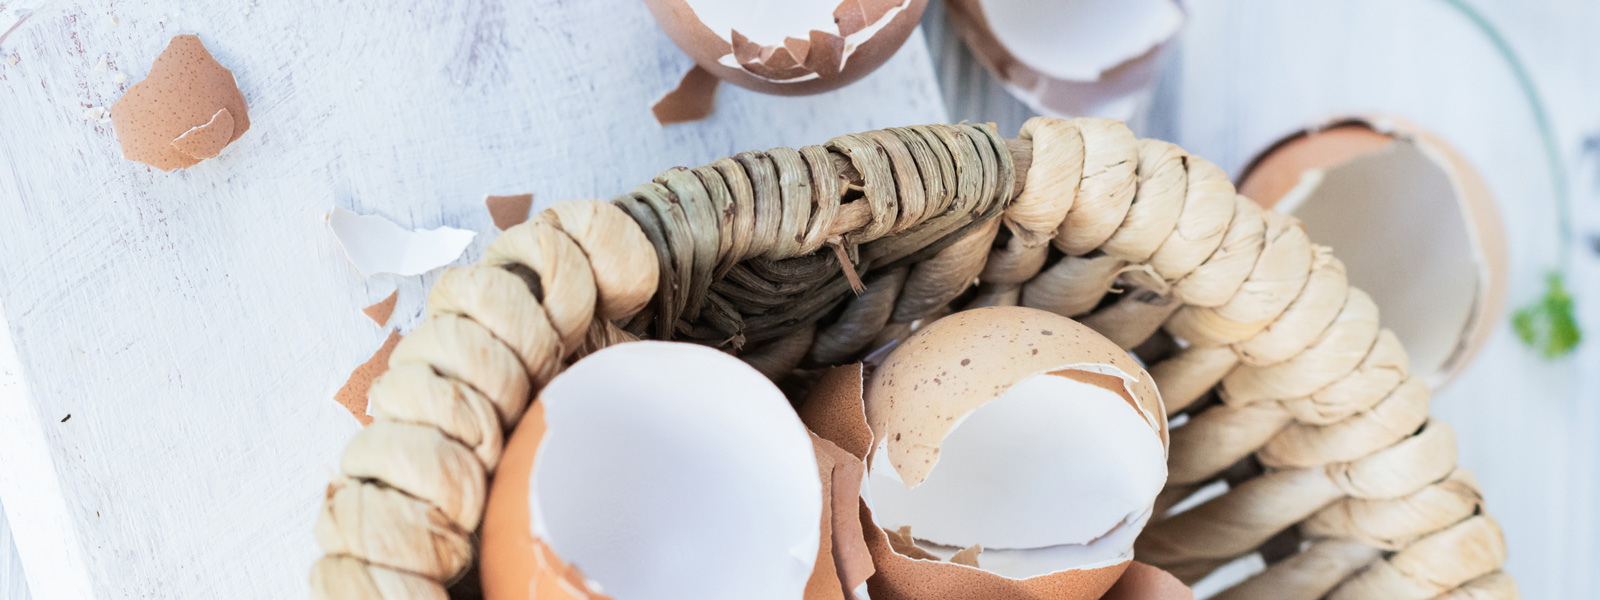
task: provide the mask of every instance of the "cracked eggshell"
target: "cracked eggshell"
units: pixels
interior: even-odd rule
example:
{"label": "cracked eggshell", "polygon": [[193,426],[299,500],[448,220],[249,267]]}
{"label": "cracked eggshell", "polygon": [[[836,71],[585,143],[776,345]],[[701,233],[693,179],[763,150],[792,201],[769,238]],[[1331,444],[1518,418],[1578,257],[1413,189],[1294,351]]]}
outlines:
{"label": "cracked eggshell", "polygon": [[196,35],[176,35],[154,62],[147,77],[129,88],[110,109],[112,123],[125,158],[147,164],[165,171],[190,167],[216,155],[227,145],[239,139],[251,126],[246,103],[231,71],[217,62]]}
{"label": "cracked eggshell", "polygon": [[1130,120],[1145,107],[1160,69],[1161,58],[1187,18],[1181,5],[1174,0],[1073,0],[1043,3],[1026,0],[948,0],[946,7],[970,49],[1011,94],[1041,114],[1063,117],[1091,116]]}
{"label": "cracked eggshell", "polygon": [[1390,116],[1362,116],[1330,120],[1283,136],[1256,156],[1240,176],[1239,191],[1257,202],[1298,218],[1316,243],[1330,246],[1345,265],[1351,284],[1369,293],[1409,355],[1411,368],[1434,390],[1444,386],[1469,363],[1499,325],[1505,303],[1508,268],[1507,244],[1496,203],[1474,168],[1445,142],[1418,125]]}
{"label": "cracked eggshell", "polygon": [[1036,309],[1015,306],[982,308],[955,313],[917,331],[892,351],[867,384],[864,394],[867,417],[878,445],[887,445],[888,457],[909,486],[916,487],[927,478],[939,459],[938,449],[945,438],[968,416],[1034,376],[1047,375],[1106,390],[1122,397],[1165,449],[1168,439],[1162,402],[1151,378],[1131,355],[1089,328],[1069,318]]}
{"label": "cracked eggshell", "polygon": [[1165,480],[1166,428],[1162,404],[1150,378],[1131,356],[1091,330],[1065,317],[1028,308],[1000,307],[962,311],[926,326],[895,349],[869,380],[863,382],[859,365],[837,368],[824,376],[800,411],[808,427],[870,465],[862,492],[862,520],[877,571],[868,584],[874,600],[937,598],[1101,598],[1129,568],[1133,544]]}
{"label": "cracked eggshell", "polygon": [[700,345],[660,342],[636,342],[609,347],[585,358],[554,379],[540,394],[510,440],[492,486],[482,533],[481,577],[486,598],[664,599],[835,598],[805,594],[823,552],[824,498],[819,450],[783,395],[768,380],[736,358]]}
{"label": "cracked eggshell", "polygon": [[721,80],[766,94],[803,95],[830,91],[860,79],[887,61],[906,41],[919,22],[928,0],[646,0],[645,4],[671,39],[701,67]]}

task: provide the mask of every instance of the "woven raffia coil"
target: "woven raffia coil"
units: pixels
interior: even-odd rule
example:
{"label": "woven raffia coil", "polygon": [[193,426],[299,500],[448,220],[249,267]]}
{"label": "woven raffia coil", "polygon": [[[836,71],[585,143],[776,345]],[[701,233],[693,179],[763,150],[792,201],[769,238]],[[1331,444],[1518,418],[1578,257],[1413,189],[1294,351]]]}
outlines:
{"label": "woven raffia coil", "polygon": [[[981,125],[930,125],[839,136],[823,145],[747,152],[694,169],[675,168],[611,201],[558,203],[494,240],[479,265],[447,271],[429,295],[427,320],[402,340],[369,395],[375,420],[348,444],[315,531],[326,555],[312,567],[314,598],[435,599],[469,569],[488,485],[506,437],[539,389],[567,365],[597,348],[641,338],[693,341],[726,349],[793,391],[821,366],[854,361],[932,319],[968,307],[1021,304],[1076,318],[1147,361],[1173,419],[1168,485],[1136,547],[1136,556],[1192,583],[1238,557],[1260,552],[1268,568],[1218,596],[1234,599],[1481,599],[1518,597],[1504,571],[1505,542],[1470,473],[1458,468],[1452,429],[1428,418],[1429,395],[1367,294],[1348,286],[1342,264],[1326,248],[1315,246],[1296,219],[1263,209],[1238,194],[1221,169],[1166,142],[1137,139],[1120,121],[1035,118],[1012,141]],[[1201,489],[1227,489],[1181,511],[1167,511]]]}

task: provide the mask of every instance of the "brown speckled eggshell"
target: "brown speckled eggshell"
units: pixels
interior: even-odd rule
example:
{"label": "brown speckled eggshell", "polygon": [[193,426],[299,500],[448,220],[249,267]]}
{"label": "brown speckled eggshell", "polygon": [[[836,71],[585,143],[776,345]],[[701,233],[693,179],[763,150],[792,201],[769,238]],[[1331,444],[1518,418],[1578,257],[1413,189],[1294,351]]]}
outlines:
{"label": "brown speckled eggshell", "polygon": [[[876,571],[868,580],[869,593],[874,600],[929,600],[933,599],[1014,600],[1096,600],[1116,583],[1131,563],[1127,561],[1094,569],[1064,571],[1018,580],[959,564],[906,557],[893,550],[884,531],[875,525],[869,507],[859,501],[859,522]],[[806,424],[821,437],[836,443],[858,461],[866,459],[872,435],[862,414],[863,390],[861,364],[832,368],[822,378],[802,407],[802,417]],[[859,497],[860,478],[853,478],[851,492]]]}
{"label": "brown speckled eggshell", "polygon": [[219,64],[195,35],[177,35],[156,59],[148,76],[132,86],[110,109],[113,125],[125,158],[151,165],[165,171],[192,166],[201,161],[175,148],[172,142],[193,128],[204,126],[224,108],[234,121],[226,143],[234,142],[250,128],[247,106],[231,71]]}
{"label": "brown speckled eggshell", "polygon": [[1110,389],[1142,408],[1151,427],[1166,447],[1167,433],[1162,403],[1151,378],[1136,360],[1111,341],[1074,320],[1045,311],[1022,307],[991,307],[957,312],[921,329],[897,346],[864,386],[865,412],[875,439],[888,441],[889,458],[907,484],[921,483],[934,466],[944,437],[963,417],[1001,395],[1013,385],[1035,374],[1057,371],[1067,365],[1086,364],[1109,365],[1136,379],[1130,397],[1120,378],[1083,371],[1065,371],[1057,374]]}

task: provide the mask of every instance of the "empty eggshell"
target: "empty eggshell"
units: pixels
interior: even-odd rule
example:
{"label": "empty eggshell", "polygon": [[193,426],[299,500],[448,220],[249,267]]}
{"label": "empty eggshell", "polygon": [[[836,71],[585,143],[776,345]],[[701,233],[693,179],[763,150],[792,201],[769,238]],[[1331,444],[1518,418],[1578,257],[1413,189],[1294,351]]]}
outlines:
{"label": "empty eggshell", "polygon": [[[560,588],[554,597],[636,599],[842,599],[843,586],[871,575],[859,549],[852,560],[833,560],[835,554],[863,547],[854,493],[861,471],[848,469],[854,460],[826,441],[813,439],[777,388],[753,369],[727,354],[695,344],[637,342],[613,346],[587,356],[551,382],[540,394],[508,444],[491,492],[483,528],[482,583],[487,599],[542,598],[541,588]],[[847,495],[844,511],[831,511],[836,480]],[[823,532],[835,529],[857,535],[838,541]]]}
{"label": "empty eggshell", "polygon": [[1165,482],[1166,427],[1161,400],[1149,376],[1130,355],[1083,325],[1051,313],[1020,307],[993,307],[960,312],[926,326],[897,347],[866,383],[861,380],[859,367],[841,367],[825,376],[802,408],[802,417],[818,434],[839,444],[869,466],[861,494],[866,535],[878,571],[869,582],[872,598],[1100,598],[1131,564],[1133,540],[1151,515],[1154,500]]}
{"label": "empty eggshell", "polygon": [[1011,94],[1041,114],[1060,116],[1090,116],[1130,120],[1146,103],[1160,66],[1160,55],[1186,19],[1182,8],[1173,0],[1075,0],[1056,2],[1035,2],[1028,0],[951,0],[945,5],[974,55],[1002,82]]}
{"label": "empty eggshell", "polygon": [[1336,249],[1352,285],[1368,293],[1409,354],[1411,371],[1422,376],[1430,388],[1438,389],[1449,383],[1473,358],[1499,326],[1507,291],[1508,268],[1507,243],[1496,202],[1474,168],[1444,141],[1415,124],[1388,115],[1336,119],[1293,132],[1268,147],[1251,162],[1240,177],[1239,193],[1300,220],[1311,238]]}
{"label": "empty eggshell", "polygon": [[246,104],[231,71],[219,64],[195,35],[179,35],[172,38],[167,47],[155,60],[147,77],[134,85],[111,107],[111,119],[125,158],[147,164],[165,171],[193,166],[204,159],[214,157],[225,146],[241,137],[250,127]]}
{"label": "empty eggshell", "polygon": [[661,27],[699,66],[725,81],[764,93],[798,95],[825,92],[858,80],[885,62],[906,41],[918,23],[928,0],[645,0]]}

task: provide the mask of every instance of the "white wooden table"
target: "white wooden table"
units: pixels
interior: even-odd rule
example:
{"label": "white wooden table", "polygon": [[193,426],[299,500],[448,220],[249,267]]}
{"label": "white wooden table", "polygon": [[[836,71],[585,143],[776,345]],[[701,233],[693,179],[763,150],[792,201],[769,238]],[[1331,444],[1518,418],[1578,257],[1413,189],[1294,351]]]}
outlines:
{"label": "white wooden table", "polygon": [[[648,108],[690,65],[636,0],[549,2],[156,2],[84,0],[52,3],[17,29],[0,50],[0,364],[0,495],[18,552],[0,551],[1,566],[18,557],[33,598],[305,598],[309,565],[319,553],[310,535],[325,484],[356,422],[332,394],[386,336],[359,309],[401,288],[395,324],[406,330],[419,320],[430,277],[362,277],[344,257],[322,218],[334,205],[377,214],[411,227],[457,226],[492,233],[484,195],[533,192],[541,205],[569,198],[612,197],[672,166],[700,164],[747,149],[820,142],[838,133],[945,120],[925,46],[919,34],[886,66],[845,91],[809,98],[776,98],[725,88],[710,122],[661,128]],[[219,158],[167,175],[122,159],[110,125],[85,120],[85,107],[110,105],[121,93],[111,70],[139,81],[170,36],[197,32],[222,64],[232,68],[250,105],[253,128]],[[475,259],[492,236],[482,235],[463,260]],[[16,568],[0,566],[9,593]],[[14,17],[19,5],[0,0],[0,11]]]}
{"label": "white wooden table", "polygon": [[[927,55],[915,38],[890,65],[859,85],[823,98],[783,99],[724,90],[713,122],[660,129],[644,109],[688,65],[631,1],[585,2],[539,11],[518,3],[472,2],[452,13],[418,6],[407,12],[368,0],[312,11],[265,1],[245,15],[242,2],[203,7],[129,3],[59,4],[0,45],[0,305],[0,497],[19,551],[7,557],[7,528],[0,524],[0,599],[26,597],[14,574],[25,566],[33,598],[210,597],[302,597],[316,497],[354,423],[330,398],[345,376],[384,336],[356,310],[401,286],[400,326],[416,322],[429,278],[362,279],[343,259],[319,218],[332,204],[383,214],[409,226],[455,225],[490,232],[482,194],[534,191],[541,201],[614,194],[670,165],[693,164],[744,149],[814,142],[839,132],[942,118]],[[1172,140],[1234,172],[1268,140],[1327,114],[1378,111],[1402,114],[1440,133],[1479,167],[1499,199],[1511,241],[1514,305],[1536,296],[1543,269],[1556,263],[1550,182],[1526,108],[1490,47],[1437,0],[1363,0],[1323,3],[1264,0],[1189,0],[1192,19],[1140,134]],[[1599,597],[1600,493],[1600,350],[1591,342],[1565,362],[1545,364],[1503,330],[1457,383],[1437,396],[1435,414],[1456,426],[1463,464],[1477,473],[1511,546],[1510,568],[1528,599]],[[244,87],[256,126],[221,157],[182,174],[162,175],[119,160],[109,126],[84,122],[82,108],[110,104],[119,92],[94,66],[102,53],[137,81],[168,36],[198,32]],[[1552,112],[1582,223],[1600,226],[1600,156],[1582,154],[1583,142],[1600,131],[1600,52],[1594,49],[1600,6],[1580,1],[1477,0],[1530,66]],[[995,121],[1012,132],[1027,112],[998,89],[931,14],[928,33],[950,118]],[[1590,336],[1600,336],[1600,262],[1577,253],[1574,286]]]}

